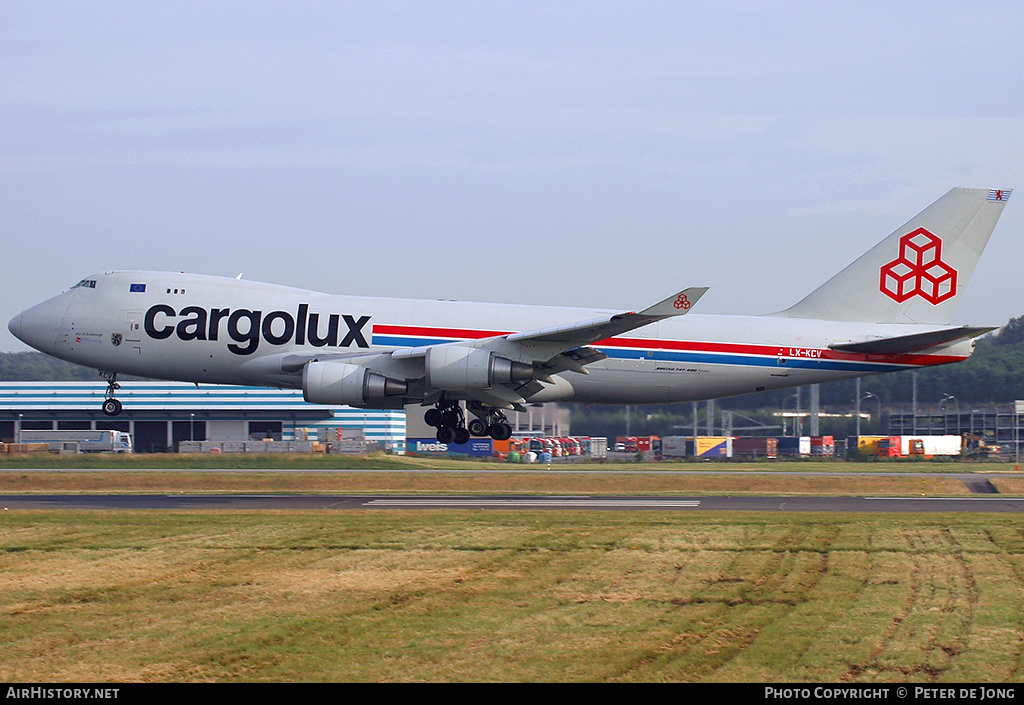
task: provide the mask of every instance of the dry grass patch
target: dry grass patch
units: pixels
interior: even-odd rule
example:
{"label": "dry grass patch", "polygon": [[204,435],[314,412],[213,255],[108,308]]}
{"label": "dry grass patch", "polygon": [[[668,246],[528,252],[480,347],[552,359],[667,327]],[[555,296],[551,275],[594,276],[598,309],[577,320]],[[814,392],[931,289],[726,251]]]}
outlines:
{"label": "dry grass patch", "polygon": [[93,512],[7,512],[0,516],[0,626],[6,643],[0,678],[9,681],[482,681],[985,681],[1018,681],[1024,671],[1024,519],[1011,515],[848,516],[807,514],[763,517],[738,513],[484,512]]}
{"label": "dry grass patch", "polygon": [[953,477],[821,476],[791,476],[775,474],[737,472],[724,475],[683,475],[670,473],[633,472],[602,474],[583,473],[566,470],[525,474],[494,472],[481,474],[463,473],[346,472],[342,470],[326,472],[271,472],[196,471],[108,472],[99,471],[53,472],[0,470],[0,493],[96,492],[155,493],[313,493],[339,494],[380,493],[533,494],[628,494],[637,495],[766,494],[962,496],[970,493],[962,483]]}

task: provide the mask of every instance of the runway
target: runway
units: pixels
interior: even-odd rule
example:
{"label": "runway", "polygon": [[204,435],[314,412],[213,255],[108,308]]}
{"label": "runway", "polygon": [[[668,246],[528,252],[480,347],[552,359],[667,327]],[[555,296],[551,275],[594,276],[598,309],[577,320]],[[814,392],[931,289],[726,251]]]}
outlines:
{"label": "runway", "polygon": [[697,496],[691,497],[657,496],[642,497],[634,496],[427,495],[235,494],[48,494],[44,495],[0,495],[1,510],[204,510],[233,511],[274,510],[414,510],[434,509],[575,511],[582,510],[623,511],[651,511],[851,512],[906,513],[939,512],[983,512],[1024,513],[1024,499],[989,495],[966,497],[900,497],[760,496]]}

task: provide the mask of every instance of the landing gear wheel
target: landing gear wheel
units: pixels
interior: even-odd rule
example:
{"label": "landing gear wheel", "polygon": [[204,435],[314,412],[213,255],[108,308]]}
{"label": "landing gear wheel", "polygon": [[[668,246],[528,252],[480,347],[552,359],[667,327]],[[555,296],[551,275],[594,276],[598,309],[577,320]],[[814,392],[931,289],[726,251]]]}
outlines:
{"label": "landing gear wheel", "polygon": [[512,427],[507,423],[501,422],[495,424],[490,427],[490,434],[493,440],[504,441],[510,439],[512,435]]}
{"label": "landing gear wheel", "polygon": [[481,404],[474,401],[469,404],[468,409],[477,417],[468,423],[468,431],[475,436],[489,436],[496,441],[504,441],[510,439],[513,433],[512,428],[503,412],[499,409]]}
{"label": "landing gear wheel", "polygon": [[102,405],[103,412],[108,416],[116,416],[120,414],[122,410],[122,403],[114,397],[116,392],[121,387],[116,381],[116,373],[112,372],[100,372],[100,375],[107,380],[107,389],[105,393],[105,399]]}
{"label": "landing gear wheel", "polygon": [[436,436],[438,441],[446,444],[451,443],[464,444],[470,440],[470,432],[466,429],[463,411],[457,400],[443,399],[438,401],[435,407],[426,411],[424,415],[424,421],[437,429]]}

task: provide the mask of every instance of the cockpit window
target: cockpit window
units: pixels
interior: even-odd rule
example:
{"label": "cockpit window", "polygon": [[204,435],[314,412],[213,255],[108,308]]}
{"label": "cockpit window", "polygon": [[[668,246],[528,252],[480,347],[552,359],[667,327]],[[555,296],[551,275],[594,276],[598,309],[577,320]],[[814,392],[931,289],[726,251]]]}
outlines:
{"label": "cockpit window", "polygon": [[96,280],[82,280],[76,284],[73,288],[77,288],[81,287],[88,288],[96,288]]}

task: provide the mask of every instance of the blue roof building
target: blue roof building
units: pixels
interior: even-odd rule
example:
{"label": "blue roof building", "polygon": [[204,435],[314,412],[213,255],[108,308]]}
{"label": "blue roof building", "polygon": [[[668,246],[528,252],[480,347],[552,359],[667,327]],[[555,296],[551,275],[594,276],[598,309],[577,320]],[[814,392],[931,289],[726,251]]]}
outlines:
{"label": "blue roof building", "polygon": [[90,429],[117,430],[132,433],[136,452],[163,452],[176,450],[179,442],[188,440],[237,441],[269,438],[286,441],[307,439],[333,441],[342,437],[362,434],[366,441],[384,443],[386,447],[401,451],[405,447],[406,425],[405,411],[357,409],[343,406],[332,407],[309,404],[303,400],[301,391],[242,386],[210,385],[198,387],[188,383],[133,381],[124,383],[117,395],[123,404],[123,412],[115,417],[106,416],[101,409],[107,383],[98,382],[0,382],[0,440],[17,441],[21,429],[85,430]]}

